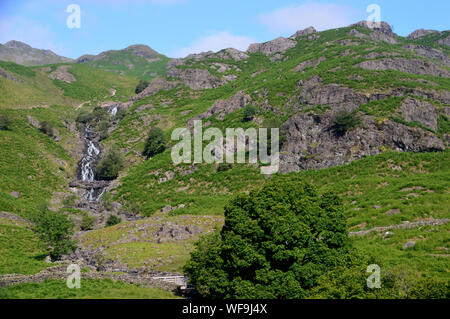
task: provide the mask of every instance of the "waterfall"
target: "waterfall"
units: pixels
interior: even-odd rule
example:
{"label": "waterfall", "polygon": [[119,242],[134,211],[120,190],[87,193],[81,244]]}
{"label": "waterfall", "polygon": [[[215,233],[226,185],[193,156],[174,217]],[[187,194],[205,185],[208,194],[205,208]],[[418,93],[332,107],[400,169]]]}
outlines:
{"label": "waterfall", "polygon": [[120,104],[121,103],[118,103],[113,105],[109,107],[108,106],[108,111],[111,115],[111,116],[115,117],[119,108]]}
{"label": "waterfall", "polygon": [[[87,146],[85,154],[80,163],[81,169],[81,180],[84,182],[94,182],[95,176],[94,170],[92,166],[97,159],[100,153],[99,147],[94,143],[92,139],[93,133],[89,125],[85,127],[84,134],[84,138]],[[85,196],[86,200],[91,201],[97,201],[104,193],[106,189],[105,187],[99,189],[91,186]]]}

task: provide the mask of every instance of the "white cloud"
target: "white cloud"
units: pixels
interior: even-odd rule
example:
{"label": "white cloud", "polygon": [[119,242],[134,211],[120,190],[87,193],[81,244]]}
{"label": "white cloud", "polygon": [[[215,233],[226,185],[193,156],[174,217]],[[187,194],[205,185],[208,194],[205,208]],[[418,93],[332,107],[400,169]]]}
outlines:
{"label": "white cloud", "polygon": [[173,52],[172,56],[177,57],[184,57],[192,53],[199,53],[208,51],[212,51],[216,52],[226,48],[234,48],[240,50],[246,50],[251,43],[257,42],[256,40],[246,36],[240,36],[234,35],[228,31],[223,31],[206,36],[198,39],[193,42],[190,46],[176,50]]}
{"label": "white cloud", "polygon": [[271,32],[278,34],[288,32],[294,33],[298,30],[313,26],[319,31],[346,26],[355,22],[361,16],[359,11],[351,7],[336,4],[314,3],[312,2],[297,6],[289,6],[280,8],[272,12],[262,14],[258,17],[260,22],[264,25],[268,27]]}

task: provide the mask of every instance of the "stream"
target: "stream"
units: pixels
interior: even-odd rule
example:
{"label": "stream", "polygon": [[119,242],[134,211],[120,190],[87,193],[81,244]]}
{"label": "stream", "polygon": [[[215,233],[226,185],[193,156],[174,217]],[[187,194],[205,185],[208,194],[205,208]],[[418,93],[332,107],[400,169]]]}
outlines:
{"label": "stream", "polygon": [[[84,128],[83,137],[86,145],[86,149],[82,159],[80,162],[80,179],[82,182],[90,185],[85,196],[85,199],[90,202],[97,202],[102,197],[106,190],[107,186],[103,185],[99,187],[95,182],[95,166],[98,162],[101,154],[100,147],[98,143],[98,136],[96,132],[92,129],[90,125],[86,125]],[[120,104],[118,103],[107,108],[108,113],[111,114],[111,117],[115,117],[119,108]]]}

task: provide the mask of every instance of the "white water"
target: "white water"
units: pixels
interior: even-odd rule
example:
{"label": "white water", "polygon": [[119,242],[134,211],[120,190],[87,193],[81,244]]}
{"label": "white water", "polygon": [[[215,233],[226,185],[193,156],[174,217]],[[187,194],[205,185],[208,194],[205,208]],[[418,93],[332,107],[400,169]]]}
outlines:
{"label": "white water", "polygon": [[111,115],[111,116],[115,117],[119,108],[120,104],[118,103],[114,105],[109,107],[108,110],[108,111]]}

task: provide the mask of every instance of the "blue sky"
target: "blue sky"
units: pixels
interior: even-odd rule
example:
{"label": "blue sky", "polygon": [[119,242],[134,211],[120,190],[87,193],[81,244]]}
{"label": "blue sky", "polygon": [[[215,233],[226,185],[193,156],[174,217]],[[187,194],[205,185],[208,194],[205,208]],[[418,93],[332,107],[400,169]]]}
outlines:
{"label": "blue sky", "polygon": [[[244,51],[251,42],[264,42],[279,36],[290,36],[297,30],[311,25],[321,30],[344,26],[365,19],[370,15],[365,11],[369,4],[378,4],[381,10],[381,19],[390,23],[397,34],[404,36],[419,28],[442,30],[450,30],[450,0],[411,1],[403,0],[345,0],[341,1],[245,0],[55,0],[0,0],[0,44],[12,40],[19,40],[38,48],[49,49],[61,55],[76,58],[84,54],[97,54],[105,50],[120,49],[135,43],[147,44],[157,51],[172,57],[181,57],[191,53],[209,50],[215,51],[228,47],[235,47]],[[66,9],[69,4],[78,4],[81,9],[81,28],[68,29],[66,22],[68,15]]]}

